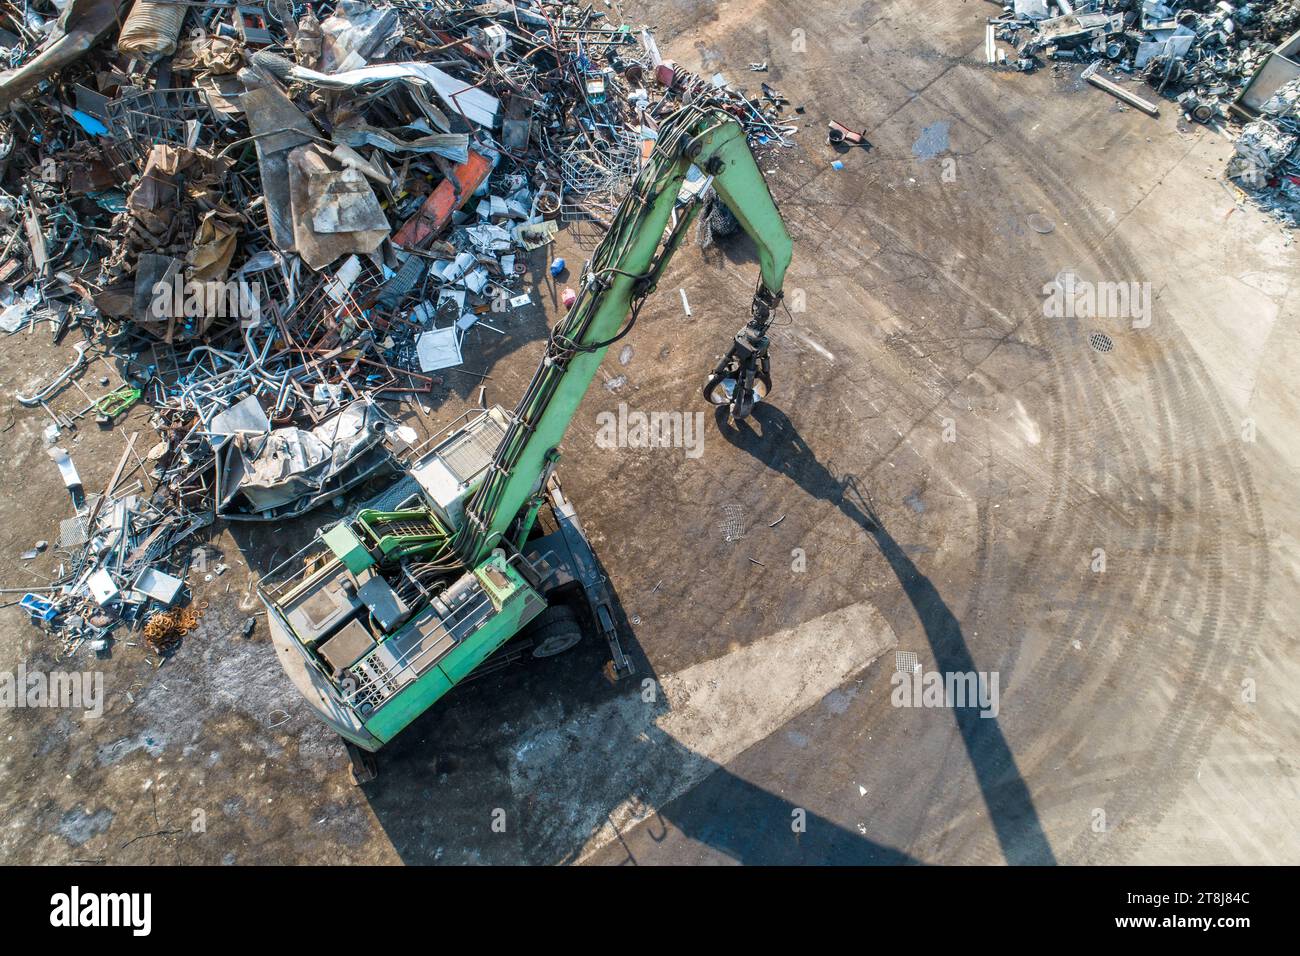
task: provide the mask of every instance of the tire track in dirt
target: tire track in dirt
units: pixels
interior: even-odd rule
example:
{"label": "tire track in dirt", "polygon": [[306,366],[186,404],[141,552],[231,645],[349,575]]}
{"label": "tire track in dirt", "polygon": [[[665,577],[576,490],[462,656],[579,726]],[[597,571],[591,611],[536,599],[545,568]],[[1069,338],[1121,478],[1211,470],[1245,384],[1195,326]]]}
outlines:
{"label": "tire track in dirt", "polygon": [[[1257,546],[1239,588],[1226,587],[1220,519],[1204,529],[1199,523],[1236,502],[1250,541],[1261,541],[1263,521],[1242,451],[1232,454],[1233,431],[1208,375],[1175,326],[1168,322],[1163,360],[1153,365],[1157,343],[1141,343],[1137,355],[1151,368],[1152,400],[1159,431],[1154,470],[1142,446],[1124,437],[1136,434],[1130,410],[1101,382],[1068,372],[1057,379],[1083,385],[1061,394],[1056,410],[1075,409],[1061,449],[1054,451],[1053,462],[1078,447],[1081,422],[1098,423],[1122,442],[1122,462],[1137,475],[1153,473],[1162,478],[1161,499],[1176,501],[1193,494],[1195,525],[1176,527],[1171,511],[1151,496],[1135,512],[1142,522],[1134,533],[1139,541],[1150,541],[1156,559],[1148,563],[1129,606],[1160,614],[1169,603],[1204,593],[1205,618],[1190,665],[1191,674],[1160,720],[1153,760],[1129,762],[1127,773],[1110,787],[1109,818],[1127,820],[1139,815],[1153,827],[1182,792],[1189,769],[1208,748],[1211,734],[1228,704],[1212,695],[1239,658],[1240,636],[1223,622],[1243,621],[1246,633],[1260,625],[1267,555]],[[1168,641],[1129,639],[1114,663],[1104,668],[1099,688],[1084,698],[1084,684],[1097,676],[1088,669],[1067,667],[1070,641],[1100,639],[1115,615],[1114,598],[1102,598],[1089,574],[1052,654],[1038,664],[1013,700],[1020,720],[1038,720],[1048,705],[1061,708],[1061,677],[1066,677],[1069,708],[1091,718],[1120,724],[1133,713],[1123,677],[1158,667]],[[1076,210],[1071,225],[1084,242],[1094,238],[1094,258],[1106,276],[1120,277],[1132,254],[1115,236],[1095,238],[1102,217],[1022,140],[1013,147],[1038,161],[1031,164],[1037,183],[1059,207]],[[1198,425],[1212,427],[1216,455],[1198,455],[1198,474],[1189,476],[1175,437],[1179,426],[1196,434]],[[1117,862],[1133,850],[1097,840],[1085,829],[1061,856],[1070,863],[1093,857]],[[1086,735],[1066,732],[1034,765],[1054,768],[1086,743]],[[1208,554],[1206,581],[1184,570],[1178,582],[1171,580],[1185,534],[1190,554]],[[1044,540],[1057,539],[1050,521]],[[1074,725],[1062,712],[1057,722]],[[1078,533],[1065,535],[1066,549]],[[1177,424],[1168,410],[1177,409]]]}
{"label": "tire track in dirt", "polygon": [[[963,624],[980,667],[991,652],[1013,683],[1006,717],[1022,747],[1020,770],[1037,791],[1039,814],[1060,834],[1063,815],[1104,804],[1113,824],[1155,826],[1177,799],[1231,701],[1218,691],[1241,661],[1242,640],[1261,623],[1268,557],[1262,548],[1262,518],[1244,455],[1210,377],[1177,327],[1166,316],[1160,334],[1126,335],[1112,360],[1088,353],[1085,332],[1027,323],[1020,334],[1047,356],[1044,446],[1047,505],[1028,528],[986,507],[977,508],[974,568]],[[1054,209],[1069,210],[1070,240],[1076,255],[1109,279],[1123,279],[1136,258],[1100,210],[1061,175],[1044,149],[1017,133],[984,85],[950,66],[944,80],[907,99],[934,102],[980,129],[996,130],[1000,150],[1023,159],[1017,189],[1039,189]],[[932,819],[904,846],[924,859],[933,848],[945,862],[1002,860],[973,778],[940,793],[905,785],[898,798],[915,801],[911,814]],[[1018,597],[1029,599],[1022,612],[1055,607],[1067,609],[1046,650],[1023,675],[1015,670],[1028,626],[1006,626]],[[1064,862],[1123,860],[1135,850],[1135,840],[1098,840],[1081,814],[1078,835],[1057,850]],[[1141,564],[1123,581],[1089,573],[1085,561],[1093,546],[1113,539],[1118,530],[1128,545],[1106,550]],[[1140,363],[1148,381],[1145,389],[1131,394],[1110,386],[1111,361]],[[814,255],[848,269],[837,229],[821,231]],[[875,727],[876,738],[904,752],[915,728],[896,720]],[[1171,609],[1183,608],[1197,635],[1181,662],[1168,660],[1186,644],[1187,624],[1167,620]],[[796,217],[800,199],[820,207],[809,188],[812,176],[783,201]],[[1079,574],[1043,574],[1062,557],[1078,554]],[[851,102],[847,73],[818,86],[823,97],[838,84]],[[1059,782],[1068,765],[1086,770],[1080,779]],[[1125,741],[1119,757],[1107,757],[1106,741]],[[1127,739],[1134,729],[1146,729],[1136,748]],[[1111,760],[1124,772],[1111,779],[1105,770]],[[1080,475],[1101,492],[1090,500]],[[886,252],[864,257],[880,268]],[[940,281],[928,269],[916,283]],[[1200,447],[1188,447],[1187,434],[1200,435]],[[959,297],[979,301],[958,283]],[[913,260],[933,264],[933,260],[915,252]],[[1099,441],[1104,462],[1090,451]],[[1153,421],[1153,436],[1138,425]],[[1001,646],[991,635],[1002,625]],[[1225,540],[1224,528],[1242,531]],[[1114,475],[1126,478],[1116,491]]]}

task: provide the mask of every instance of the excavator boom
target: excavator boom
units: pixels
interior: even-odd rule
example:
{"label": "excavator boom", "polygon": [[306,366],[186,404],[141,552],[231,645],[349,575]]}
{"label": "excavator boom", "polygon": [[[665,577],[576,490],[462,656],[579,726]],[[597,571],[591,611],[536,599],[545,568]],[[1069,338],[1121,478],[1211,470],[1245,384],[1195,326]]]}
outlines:
{"label": "excavator boom", "polygon": [[551,333],[545,356],[513,414],[490,471],[465,508],[465,520],[453,539],[454,551],[468,567],[483,559],[509,532],[530,499],[539,499],[557,449],[609,346],[628,332],[642,300],[652,291],[699,209],[696,201],[684,210],[676,210],[678,195],[693,165],[712,178],[712,187],[757,245],[761,273],[749,321],[709,380],[704,392],[711,402],[729,405],[733,416],[742,418],[769,386],[766,331],[772,310],[780,300],[783,278],[791,256],[791,241],[738,122],[723,111],[686,106],[662,125],[656,147],[615,214],[611,227],[590,260],[576,302]]}

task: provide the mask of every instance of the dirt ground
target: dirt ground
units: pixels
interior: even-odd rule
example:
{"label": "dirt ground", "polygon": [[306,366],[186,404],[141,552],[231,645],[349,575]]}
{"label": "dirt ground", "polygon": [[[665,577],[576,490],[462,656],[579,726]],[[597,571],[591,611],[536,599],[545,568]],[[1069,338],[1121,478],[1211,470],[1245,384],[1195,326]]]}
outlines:
{"label": "dirt ground", "polygon": [[[618,410],[702,411],[701,379],[746,316],[757,265],[745,240],[706,252],[684,247],[621,353],[611,351],[565,442],[561,474],[617,591],[639,675],[614,686],[604,677],[605,648],[593,639],[566,656],[478,681],[431,709],[382,753],[379,780],[353,787],[342,746],[312,718],[277,665],[263,625],[243,639],[254,577],[333,510],[283,528],[215,528],[210,545],[231,570],[189,581],[209,606],[203,624],[161,668],[127,632],[103,660],[84,650],[70,660],[14,606],[0,611],[0,665],[103,671],[107,708],[98,721],[57,709],[0,711],[0,860],[59,863],[783,863],[1298,863],[1297,576],[1297,252],[1291,238],[1220,179],[1230,141],[1165,109],[1154,120],[1079,82],[1077,66],[1018,76],[982,65],[984,3],[651,2],[624,12],[653,26],[666,56],[750,88],[765,80],[803,108],[797,148],[770,152],[763,166],[796,244],[785,294],[797,311],[773,335],[774,394],[743,429],[707,421],[703,451],[597,448],[598,413]],[[43,445],[44,414],[5,399],[0,422],[7,488],[0,503],[0,581],[10,589],[42,582],[56,557],[18,558],[72,510]],[[538,287],[545,309],[469,340],[466,368],[487,374],[488,401],[511,406],[530,375],[559,290]],[[997,675],[998,711],[891,704],[895,651],[913,651],[922,670]],[[1044,288],[1065,271],[1091,282],[1144,282],[1154,298],[1148,326],[1130,317],[1047,318]],[[131,431],[152,438],[142,408],[109,433],[86,426],[66,444],[89,490],[106,484]],[[70,354],[42,332],[5,338],[0,388],[6,396],[51,373]],[[427,431],[477,399],[478,377],[456,372],[428,415],[407,409],[406,420]],[[865,129],[874,148],[834,154],[823,140],[828,119]],[[576,265],[583,247],[568,234],[558,250]]]}

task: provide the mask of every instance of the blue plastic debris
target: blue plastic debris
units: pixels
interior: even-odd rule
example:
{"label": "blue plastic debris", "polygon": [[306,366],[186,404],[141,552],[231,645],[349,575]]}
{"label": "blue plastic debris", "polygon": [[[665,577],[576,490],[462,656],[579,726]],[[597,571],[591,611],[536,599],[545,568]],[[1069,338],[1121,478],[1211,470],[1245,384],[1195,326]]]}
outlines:
{"label": "blue plastic debris", "polygon": [[34,594],[26,593],[18,604],[35,619],[47,622],[53,619],[59,613],[53,603]]}
{"label": "blue plastic debris", "polygon": [[832,168],[838,171],[844,169],[844,162],[837,160],[832,162]]}
{"label": "blue plastic debris", "polygon": [[89,134],[99,136],[103,136],[108,134],[108,127],[99,120],[89,114],[79,110],[71,110],[70,114],[75,121]]}
{"label": "blue plastic debris", "polygon": [[557,258],[550,264],[550,272],[553,277],[558,277],[566,269],[566,261],[562,258]]}
{"label": "blue plastic debris", "polygon": [[104,190],[92,192],[87,194],[101,208],[109,212],[116,214],[127,212],[127,194],[119,190]]}

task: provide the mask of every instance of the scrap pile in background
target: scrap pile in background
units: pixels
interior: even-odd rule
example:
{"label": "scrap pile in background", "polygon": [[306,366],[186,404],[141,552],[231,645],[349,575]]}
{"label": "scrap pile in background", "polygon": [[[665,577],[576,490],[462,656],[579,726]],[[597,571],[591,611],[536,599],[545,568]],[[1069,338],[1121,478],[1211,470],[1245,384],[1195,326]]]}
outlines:
{"label": "scrap pile in background", "polygon": [[[1046,60],[1088,63],[1084,78],[1131,105],[1155,115],[1158,105],[1104,78],[1103,68],[1141,77],[1152,92],[1175,100],[1186,117],[1201,123],[1233,123],[1237,149],[1226,173],[1286,225],[1294,227],[1300,220],[1300,154],[1297,150],[1297,83],[1300,79],[1300,0],[1076,0],[1010,0],[1000,16],[989,19],[985,60],[1030,73]],[[1015,48],[1013,57],[997,45],[998,40]]]}
{"label": "scrap pile in background", "polygon": [[[59,538],[60,576],[50,587],[22,598],[31,615],[70,640],[102,641],[119,621],[143,622],[183,598],[184,567],[163,568],[173,548],[214,520],[279,520],[300,514],[382,472],[414,437],[381,403],[415,401],[444,385],[439,373],[462,365],[470,331],[505,332],[500,324],[531,304],[529,272],[563,223],[585,223],[596,233],[653,147],[659,122],[685,103],[708,102],[743,122],[753,147],[793,145],[781,95],[763,83],[756,97],[728,88],[721,75],[703,79],[662,58],[649,31],[611,22],[604,11],[569,3],[418,0],[213,4],[104,0],[29,0],[0,8],[0,207],[0,330],[49,326],[60,349],[69,334],[77,341],[65,370],[19,400],[48,414],[47,441],[73,496],[75,511]],[[116,478],[101,495],[85,496],[61,438],[87,415],[106,425],[141,399],[151,405],[157,441],[129,442]],[[75,415],[55,410],[49,401],[72,387],[86,395],[86,407]],[[82,386],[90,368],[108,369],[95,395]]]}

